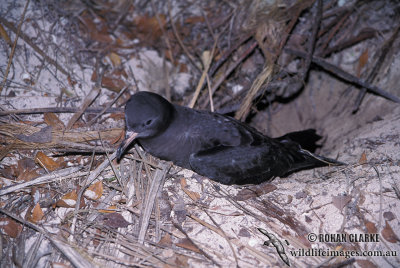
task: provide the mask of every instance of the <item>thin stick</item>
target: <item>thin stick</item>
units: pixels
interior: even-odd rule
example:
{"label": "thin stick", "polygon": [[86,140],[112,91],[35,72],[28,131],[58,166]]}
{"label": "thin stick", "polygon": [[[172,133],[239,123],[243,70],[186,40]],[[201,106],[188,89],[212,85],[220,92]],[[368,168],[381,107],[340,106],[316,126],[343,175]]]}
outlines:
{"label": "thin stick", "polygon": [[[348,73],[336,66],[327,62],[319,57],[313,56],[312,61],[314,63],[321,67],[325,70],[341,78],[346,81],[357,85],[363,87],[372,92],[380,96],[397,103],[400,103],[400,98],[385,91],[377,87],[370,84],[363,80],[358,78],[355,76]],[[297,50],[285,48],[285,52],[294,55],[304,58],[307,57],[307,53]]]}
{"label": "thin stick", "polygon": [[[35,44],[31,41],[30,37],[25,34],[22,31],[19,35],[30,47],[39,54],[48,62],[53,65],[66,76],[69,76],[69,73],[60,65],[53,59],[51,58],[47,55]],[[14,32],[17,33],[18,31],[13,24],[4,19],[5,18],[0,17],[0,22],[10,29]]]}
{"label": "thin stick", "polygon": [[[202,73],[202,75],[199,81],[192,99],[189,105],[188,106],[189,108],[193,108],[196,102],[199,95],[201,89],[205,80],[213,58],[217,42],[214,42],[214,43],[211,54],[210,54],[205,58],[203,60],[204,69]],[[212,96],[212,94],[210,93],[211,95],[209,96]]]}
{"label": "thin stick", "polygon": [[27,9],[28,6],[30,2],[30,0],[27,0],[24,8],[20,22],[18,26],[18,31],[17,29],[16,35],[12,48],[9,58],[6,71],[4,75],[2,83],[0,86],[0,95],[2,91],[2,90],[6,83],[7,79],[10,69],[13,58],[15,51],[16,46],[21,32],[21,28],[24,21],[25,16]]}
{"label": "thin stick", "polygon": [[[19,114],[32,114],[53,113],[75,113],[81,109],[80,107],[45,107],[43,108],[36,108],[26,109],[10,110],[0,111],[0,116],[12,115]],[[82,113],[99,113],[104,111],[104,108],[100,107],[91,107],[93,108],[88,108]],[[107,108],[104,112],[105,113],[123,113],[125,109],[118,107],[116,108]]]}
{"label": "thin stick", "polygon": [[88,123],[87,124],[88,128],[90,126],[101,116],[109,109],[110,109],[113,104],[117,101],[126,90],[129,87],[127,86],[125,87],[124,87],[112,101],[99,113]]}

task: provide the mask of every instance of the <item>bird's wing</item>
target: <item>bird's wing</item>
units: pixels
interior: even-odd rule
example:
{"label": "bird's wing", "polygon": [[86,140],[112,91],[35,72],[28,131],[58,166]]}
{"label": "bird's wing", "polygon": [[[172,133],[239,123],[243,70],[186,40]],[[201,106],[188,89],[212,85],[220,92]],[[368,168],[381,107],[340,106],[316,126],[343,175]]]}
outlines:
{"label": "bird's wing", "polygon": [[282,168],[277,166],[276,161],[276,155],[270,152],[268,146],[258,146],[254,147],[248,146],[236,146],[234,147],[221,145],[210,149],[199,152],[190,156],[189,161],[191,167],[195,172],[218,182],[229,185],[234,184],[256,184],[274,177],[278,175],[278,170],[275,168]]}

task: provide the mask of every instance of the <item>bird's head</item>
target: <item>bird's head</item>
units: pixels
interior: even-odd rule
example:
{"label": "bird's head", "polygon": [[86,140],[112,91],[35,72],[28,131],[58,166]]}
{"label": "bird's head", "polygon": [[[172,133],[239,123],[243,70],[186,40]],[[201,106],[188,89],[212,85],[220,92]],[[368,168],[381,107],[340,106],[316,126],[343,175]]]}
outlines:
{"label": "bird's head", "polygon": [[125,109],[126,133],[125,138],[122,142],[117,151],[117,159],[119,160],[128,146],[137,138],[144,139],[155,137],[165,130],[171,122],[174,110],[174,106],[161,96],[154,93],[141,91],[133,95],[127,103]]}

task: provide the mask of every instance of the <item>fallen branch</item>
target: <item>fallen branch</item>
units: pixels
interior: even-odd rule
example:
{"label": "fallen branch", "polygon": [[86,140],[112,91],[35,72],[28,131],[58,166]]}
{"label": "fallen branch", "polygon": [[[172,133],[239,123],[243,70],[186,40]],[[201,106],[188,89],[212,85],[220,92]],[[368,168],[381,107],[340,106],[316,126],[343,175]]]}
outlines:
{"label": "fallen branch", "polygon": [[[334,65],[329,63],[323,59],[319,57],[313,56],[312,62],[332,74],[350,83],[356,84],[358,86],[366,88],[369,91],[394,102],[400,103],[400,98],[385,91],[377,87],[370,84],[363,80],[356,77],[356,76],[352,75],[338,67]],[[287,53],[303,58],[307,58],[307,53],[290,48],[286,48],[283,50]]]}

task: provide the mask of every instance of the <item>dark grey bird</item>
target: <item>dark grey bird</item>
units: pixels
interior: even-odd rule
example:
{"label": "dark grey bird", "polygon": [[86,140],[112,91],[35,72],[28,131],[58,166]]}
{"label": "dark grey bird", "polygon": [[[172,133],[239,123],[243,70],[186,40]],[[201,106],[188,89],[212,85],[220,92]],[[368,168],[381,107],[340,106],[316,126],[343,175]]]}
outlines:
{"label": "dark grey bird", "polygon": [[339,165],[344,164],[335,160],[313,154],[301,147],[298,141],[303,140],[314,140],[321,136],[315,135],[315,130],[308,130],[290,133],[278,138],[271,138],[264,135],[253,128],[233,118],[221,114],[197,110],[173,104],[169,102],[161,96],[154,93],[141,91],[133,95],[127,103],[125,108],[126,136],[116,152],[118,161],[126,149],[134,140],[138,141],[144,150],[155,156],[172,162],[177,165],[194,171],[199,174],[226,185],[236,184],[240,185],[249,184],[258,184],[278,176],[282,177],[299,170],[329,165]]}

